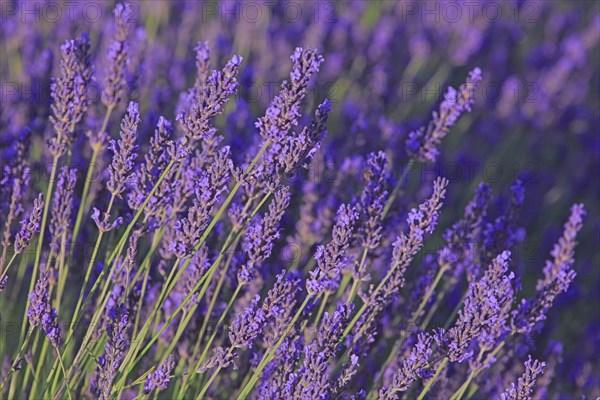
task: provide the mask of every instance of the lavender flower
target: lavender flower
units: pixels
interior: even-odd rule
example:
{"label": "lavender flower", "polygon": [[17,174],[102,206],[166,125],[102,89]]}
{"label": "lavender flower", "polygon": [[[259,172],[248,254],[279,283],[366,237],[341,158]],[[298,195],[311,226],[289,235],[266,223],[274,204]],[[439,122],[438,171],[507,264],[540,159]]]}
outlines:
{"label": "lavender flower", "polygon": [[27,219],[21,222],[21,228],[15,238],[14,248],[16,253],[22,253],[29,244],[32,238],[32,236],[40,231],[40,222],[44,206],[44,197],[43,193],[40,193],[34,203],[33,208]]}
{"label": "lavender flower", "polygon": [[198,43],[194,50],[196,51],[196,68],[198,73],[192,94],[190,97],[193,99],[203,93],[204,88],[208,80],[209,75],[210,71],[210,48],[208,42],[198,42]]}
{"label": "lavender flower", "polygon": [[401,366],[394,375],[392,384],[381,389],[379,393],[380,397],[387,400],[396,399],[400,398],[400,392],[404,392],[408,390],[411,384],[416,380],[420,378],[422,379],[431,377],[431,371],[429,367],[429,358],[432,353],[432,348],[433,340],[432,336],[426,333],[419,333],[418,340],[411,350],[410,354],[403,361]]}
{"label": "lavender flower", "polygon": [[531,400],[531,395],[535,386],[536,380],[538,375],[543,373],[544,368],[546,364],[537,360],[532,360],[532,356],[529,356],[528,361],[525,362],[525,371],[521,377],[519,377],[517,384],[513,383],[505,391],[501,396],[501,400]]}
{"label": "lavender flower", "polygon": [[129,61],[129,45],[127,41],[128,33],[128,21],[126,21],[127,16],[132,14],[132,5],[125,3],[126,4],[118,3],[113,10],[116,27],[116,33],[113,40],[109,45],[107,52],[107,57],[108,69],[106,74],[102,96],[102,101],[105,106],[109,108],[113,108],[122,101],[127,94],[127,89],[126,74]]}
{"label": "lavender flower", "polygon": [[332,390],[331,383],[326,377],[327,368],[329,359],[335,356],[339,343],[352,311],[352,304],[348,305],[341,302],[332,314],[325,314],[323,322],[317,334],[310,345],[305,346],[304,351],[304,361],[303,366],[299,369],[300,379],[296,387],[296,394],[295,398],[299,399],[318,398],[328,398],[331,390]]}
{"label": "lavender flower", "polygon": [[48,288],[49,284],[48,279],[49,275],[49,271],[45,270],[42,270],[36,283],[34,291],[29,294],[29,298],[30,302],[27,314],[30,323],[33,328],[41,324],[43,316],[46,313],[49,306],[49,299]]}
{"label": "lavender flower", "polygon": [[357,333],[354,339],[354,352],[359,354],[359,350],[365,351],[375,339],[377,319],[392,300],[405,283],[405,271],[423,245],[425,234],[431,234],[436,226],[445,195],[448,182],[445,178],[438,178],[434,183],[433,192],[430,198],[416,208],[411,209],[406,220],[409,230],[408,234],[402,233],[396,239],[393,245],[391,266],[383,281],[379,285],[378,289],[371,288],[369,292],[361,295],[367,307],[353,330]]}
{"label": "lavender flower", "polygon": [[433,112],[433,117],[428,125],[410,133],[409,138],[406,143],[408,155],[415,160],[421,162],[434,162],[440,152],[437,148],[443,138],[447,135],[449,128],[453,126],[461,115],[466,111],[470,112],[474,99],[474,90],[481,80],[481,69],[475,68],[469,74],[465,83],[461,85],[458,91],[452,87],[449,87],[445,95],[445,99],[440,106],[439,112]]}
{"label": "lavender flower", "polygon": [[294,133],[288,136],[282,143],[274,143],[270,148],[267,154],[273,158],[273,163],[277,165],[275,168],[279,174],[287,174],[305,163],[311,159],[320,146],[320,144],[327,134],[326,125],[331,108],[330,100],[326,99],[316,109],[314,118],[310,125],[306,126],[298,135]]}
{"label": "lavender flower", "polygon": [[226,186],[229,181],[229,172],[231,168],[231,161],[229,157],[229,147],[224,147],[220,152],[215,162],[208,167],[208,172],[204,170],[196,184],[195,193],[196,197],[193,206],[188,209],[187,217],[179,220],[174,227],[175,238],[169,243],[169,248],[177,257],[182,258],[189,257],[200,239],[209,221],[213,207],[219,200],[221,193],[226,190]]}
{"label": "lavender flower", "polygon": [[513,331],[528,334],[533,332],[538,323],[546,319],[546,314],[559,294],[567,291],[576,274],[572,268],[577,235],[581,228],[583,219],[586,214],[583,204],[574,204],[571,208],[571,214],[564,226],[563,235],[554,246],[551,252],[553,260],[548,260],[544,269],[544,278],[538,281],[536,287],[536,295],[534,299],[523,299],[516,310],[512,314],[512,325]]}
{"label": "lavender flower", "polygon": [[384,168],[387,163],[385,153],[381,152],[369,154],[367,161],[367,168],[364,174],[367,182],[361,194],[360,205],[360,209],[362,224],[359,230],[359,234],[362,247],[371,250],[377,248],[381,240],[381,220],[383,212],[388,196],[388,175]]}
{"label": "lavender flower", "polygon": [[[473,265],[476,261],[476,253],[484,223],[487,206],[491,196],[490,187],[486,184],[481,184],[476,191],[475,196],[466,206],[463,218],[456,223],[444,233],[444,238],[447,243],[439,253],[438,260],[440,267],[447,269],[453,268],[454,276],[458,277],[466,268],[474,270]],[[470,274],[470,278],[474,274]]]}
{"label": "lavender flower", "polygon": [[194,103],[190,110],[180,112],[177,116],[177,121],[180,122],[186,136],[191,140],[198,140],[212,138],[216,129],[210,126],[212,118],[222,113],[225,105],[231,95],[235,93],[238,85],[236,77],[238,73],[238,69],[242,61],[241,57],[236,55],[230,60],[222,71],[213,71],[204,84],[201,91],[197,92],[195,98],[193,99]]}
{"label": "lavender flower", "polygon": [[61,328],[58,326],[56,309],[51,308],[49,300],[49,271],[43,268],[36,283],[34,291],[30,293],[29,297],[30,301],[27,313],[28,319],[32,327],[36,327],[40,325],[53,345],[58,348],[60,341]]}
{"label": "lavender flower", "polygon": [[318,247],[315,253],[316,266],[313,270],[309,272],[310,277],[306,282],[306,287],[309,294],[317,294],[327,290],[334,291],[339,284],[339,277],[345,263],[346,257],[346,253],[358,214],[355,209],[347,205],[341,205],[336,216],[336,222],[333,228],[332,239],[327,245]]}
{"label": "lavender flower", "polygon": [[[170,159],[167,149],[167,145],[171,141],[173,129],[170,121],[160,116],[153,136],[150,140],[150,147],[148,152],[144,157],[144,161],[132,175],[132,189],[128,196],[128,203],[131,208],[135,210],[139,209],[161,174],[166,168]],[[164,189],[171,187],[166,183],[159,186],[156,193],[151,199],[146,207],[146,214],[155,215],[164,204],[168,204],[171,197],[170,192]]]}
{"label": "lavender flower", "polygon": [[65,235],[65,240],[69,239],[68,235],[70,230],[71,217],[71,213],[73,206],[73,193],[76,181],[76,170],[63,167],[60,171],[52,206],[52,218],[50,224],[49,230],[52,236],[52,240],[49,247],[57,254],[60,250],[60,245],[63,235]]}
{"label": "lavender flower", "polygon": [[247,233],[242,246],[248,256],[249,260],[238,272],[238,281],[242,284],[248,284],[253,278],[255,269],[258,264],[270,256],[273,246],[273,242],[279,237],[279,233],[278,229],[280,221],[290,201],[290,193],[288,188],[284,186],[275,192],[273,200],[269,206],[269,211],[261,220],[257,221],[250,226]]}
{"label": "lavender flower", "polygon": [[140,116],[138,109],[138,104],[134,102],[130,102],[126,114],[121,123],[120,141],[116,142],[113,140],[110,141],[110,148],[113,152],[113,158],[109,170],[110,178],[107,184],[107,188],[113,195],[120,198],[122,193],[125,189],[126,182],[133,168],[133,163],[136,157],[136,151],[138,147],[135,143]]}
{"label": "lavender flower", "polygon": [[436,335],[436,340],[446,353],[451,362],[461,362],[472,356],[469,348],[473,340],[478,339],[485,343],[489,342],[494,343],[495,337],[500,333],[492,329],[497,328],[502,328],[508,315],[508,310],[513,299],[510,281],[514,278],[514,273],[507,274],[510,252],[506,251],[496,257],[481,279],[471,284],[462,308],[459,312],[458,319],[454,326],[448,331],[448,336],[442,339],[443,333]]}
{"label": "lavender flower", "polygon": [[[7,188],[12,185],[12,189],[10,193],[10,199],[7,212],[4,221],[4,228],[2,240],[2,256],[0,256],[0,265],[3,266],[6,259],[6,255],[11,241],[11,226],[15,220],[17,220],[24,211],[22,202],[27,190],[30,178],[30,169],[28,165],[27,155],[30,145],[31,131],[26,128],[21,131],[16,147],[16,155],[14,163],[11,167],[5,166],[5,177],[6,181],[2,180],[1,186]],[[5,284],[7,276],[6,275],[3,279]]]}
{"label": "lavender flower", "polygon": [[173,355],[169,355],[168,359],[155,370],[149,374],[146,380],[144,387],[144,393],[149,394],[155,390],[160,391],[166,390],[170,381],[172,372],[175,366],[175,363],[173,359]]}
{"label": "lavender flower", "polygon": [[265,115],[256,122],[256,126],[264,140],[270,140],[277,143],[284,141],[290,129],[297,125],[297,120],[300,115],[300,103],[307,93],[308,84],[313,75],[319,70],[319,67],[323,61],[323,57],[315,50],[305,49],[297,47],[291,57],[292,63],[292,70],[290,74],[290,81],[285,81],[282,83],[281,92],[274,98]]}
{"label": "lavender flower", "polygon": [[229,332],[229,338],[232,348],[243,348],[245,347],[252,348],[253,342],[262,330],[262,328],[265,322],[265,311],[257,306],[261,296],[256,295],[252,300],[249,306],[245,308],[241,314],[232,322]]}
{"label": "lavender flower", "polygon": [[301,280],[291,275],[286,276],[286,271],[284,270],[276,276],[276,281],[265,297],[262,307],[265,315],[264,340],[267,348],[271,348],[284,333],[292,319],[297,301],[298,294],[301,290]]}
{"label": "lavender flower", "polygon": [[66,147],[76,141],[75,130],[87,111],[89,100],[87,96],[88,86],[92,79],[92,71],[90,53],[90,42],[87,34],[83,33],[78,39],[68,40],[61,47],[62,59],[60,65],[61,75],[53,81],[51,87],[51,94],[53,101],[50,119],[57,136],[50,139],[49,146],[51,153],[55,156],[60,156],[66,151]]}
{"label": "lavender flower", "polygon": [[123,221],[123,217],[118,217],[112,222],[110,222],[110,214],[106,212],[103,213],[101,218],[100,216],[101,212],[96,208],[94,206],[91,218],[95,223],[98,228],[100,232],[107,232],[112,230],[117,229],[122,225]]}
{"label": "lavender flower", "polygon": [[110,314],[111,322],[107,329],[107,340],[105,346],[105,353],[99,358],[94,379],[91,384],[91,390],[93,394],[103,400],[109,400],[113,383],[116,377],[117,372],[124,358],[129,346],[128,317],[128,313],[123,305],[119,305],[111,310]]}

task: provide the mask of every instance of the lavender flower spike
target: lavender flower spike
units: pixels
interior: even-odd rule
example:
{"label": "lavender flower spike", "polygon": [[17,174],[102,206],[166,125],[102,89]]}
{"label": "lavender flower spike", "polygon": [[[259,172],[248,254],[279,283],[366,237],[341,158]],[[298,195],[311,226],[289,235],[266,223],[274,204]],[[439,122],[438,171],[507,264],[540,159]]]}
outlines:
{"label": "lavender flower spike", "polygon": [[333,228],[332,239],[326,246],[319,246],[315,253],[316,266],[313,270],[309,272],[310,277],[306,282],[306,287],[309,294],[317,294],[327,290],[334,291],[339,284],[339,277],[346,260],[346,253],[358,214],[356,210],[348,205],[343,204],[339,209],[336,216],[336,222]]}
{"label": "lavender flower spike", "polygon": [[115,196],[120,197],[125,188],[125,184],[129,175],[133,168],[133,164],[136,157],[135,153],[138,147],[135,143],[140,116],[137,103],[130,102],[126,114],[121,123],[120,139],[118,143],[113,140],[110,141],[110,148],[114,153],[111,165],[109,167],[110,178],[107,184],[108,190]]}
{"label": "lavender flower spike", "polygon": [[286,81],[282,83],[281,91],[274,99],[264,115],[255,124],[264,139],[279,143],[284,141],[290,129],[297,125],[297,121],[300,114],[300,103],[307,93],[308,84],[313,75],[318,71],[320,66],[323,61],[323,57],[315,50],[299,48],[298,46],[291,57],[292,63],[292,70],[290,74],[290,82]]}
{"label": "lavender flower spike", "polygon": [[125,75],[129,60],[128,58],[129,48],[127,41],[128,31],[126,16],[131,14],[131,5],[119,3],[115,7],[114,14],[117,32],[107,51],[107,55],[108,69],[104,83],[105,85],[102,95],[102,102],[106,107],[113,108],[122,100],[126,93],[127,87],[126,79]]}
{"label": "lavender flower spike", "polygon": [[553,259],[546,261],[543,279],[538,280],[536,287],[536,297],[532,299],[523,299],[516,310],[512,311],[512,325],[513,331],[527,334],[532,333],[538,323],[546,319],[546,314],[559,294],[567,291],[576,274],[572,267],[574,260],[574,249],[577,243],[575,238],[582,227],[583,218],[586,214],[583,204],[574,204],[571,208],[571,214],[564,226],[563,235],[554,246],[551,252]]}
{"label": "lavender flower spike", "polygon": [[96,369],[96,374],[91,384],[91,392],[103,400],[109,400],[112,386],[118,370],[124,358],[125,353],[129,346],[128,319],[128,312],[122,304],[111,310],[109,314],[111,321],[107,329],[107,340],[105,346],[105,353],[98,359],[99,363]]}
{"label": "lavender flower spike", "polygon": [[176,119],[182,126],[185,136],[191,140],[197,140],[206,139],[214,136],[216,129],[211,126],[211,119],[216,116],[222,113],[229,97],[236,92],[238,84],[237,79],[238,69],[242,61],[242,57],[234,55],[222,71],[213,71],[204,84],[201,91],[197,87],[196,96],[193,100],[194,104],[189,110],[180,112]]}
{"label": "lavender flower spike", "polygon": [[500,319],[507,317],[507,304],[511,304],[513,300],[510,280],[514,279],[514,273],[508,273],[508,263],[511,253],[506,250],[494,259],[492,263],[479,281],[471,282],[463,307],[459,312],[458,320],[448,333],[448,338],[444,338],[441,330],[436,336],[436,342],[446,353],[451,362],[462,362],[472,356],[471,345],[475,339],[480,339],[484,343],[493,342],[498,332],[488,332],[493,327],[501,329],[504,323]]}
{"label": "lavender flower spike", "polygon": [[21,253],[29,244],[33,235],[39,232],[40,228],[40,222],[44,205],[44,197],[43,193],[40,193],[34,202],[34,206],[27,220],[23,221],[21,229],[17,234],[15,238],[15,243],[14,245],[15,253]]}
{"label": "lavender flower spike", "polygon": [[382,388],[379,393],[380,398],[387,400],[396,400],[400,398],[400,392],[405,392],[416,379],[423,378],[428,378],[431,374],[431,370],[427,368],[429,359],[431,355],[433,338],[428,333],[419,333],[417,342],[412,349],[408,357],[403,360],[402,365],[393,377],[393,381],[390,386]]}
{"label": "lavender flower spike", "polygon": [[48,338],[55,347],[59,347],[61,330],[57,322],[57,314],[55,309],[50,307],[49,298],[49,271],[43,268],[37,281],[33,292],[29,294],[30,304],[27,312],[27,316],[32,327],[36,327],[41,325]]}
{"label": "lavender flower spike", "polygon": [[243,244],[243,249],[248,254],[249,262],[242,267],[238,273],[238,281],[241,283],[248,283],[253,279],[255,267],[262,261],[270,256],[273,247],[273,243],[279,236],[279,223],[289,204],[290,198],[290,193],[288,188],[284,186],[275,193],[274,199],[269,206],[269,212],[259,221],[252,224],[249,228]]}
{"label": "lavender flower spike", "polygon": [[517,384],[514,383],[501,394],[501,400],[530,400],[532,399],[531,395],[535,386],[536,380],[538,375],[543,373],[544,368],[546,364],[537,360],[533,360],[530,355],[525,363],[525,371],[522,376],[518,378]]}
{"label": "lavender flower spike", "polygon": [[156,390],[160,391],[165,390],[168,386],[175,363],[173,359],[173,355],[169,355],[168,359],[147,377],[144,387],[144,393],[148,394]]}
{"label": "lavender flower spike", "polygon": [[60,65],[61,75],[51,83],[51,94],[53,101],[50,119],[57,136],[49,140],[50,152],[56,156],[62,155],[66,150],[66,146],[73,144],[76,139],[74,132],[76,127],[82,120],[88,108],[89,101],[87,94],[88,85],[92,79],[92,71],[90,55],[90,43],[88,34],[84,33],[75,40],[69,40],[61,47],[62,59]]}
{"label": "lavender flower spike", "polygon": [[428,125],[410,133],[409,138],[406,143],[408,155],[415,160],[421,162],[434,162],[439,152],[437,147],[448,132],[449,128],[453,126],[461,115],[466,111],[471,111],[471,106],[474,101],[474,90],[481,80],[481,72],[480,68],[475,68],[469,74],[465,83],[461,85],[458,91],[450,86],[447,91],[444,100],[440,106],[439,112],[433,112],[433,117]]}
{"label": "lavender flower spike", "polygon": [[70,229],[73,194],[76,181],[76,169],[69,170],[67,167],[63,167],[58,178],[57,186],[52,205],[52,217],[49,229],[52,236],[50,247],[55,253],[59,252],[61,239],[63,234],[68,235]]}

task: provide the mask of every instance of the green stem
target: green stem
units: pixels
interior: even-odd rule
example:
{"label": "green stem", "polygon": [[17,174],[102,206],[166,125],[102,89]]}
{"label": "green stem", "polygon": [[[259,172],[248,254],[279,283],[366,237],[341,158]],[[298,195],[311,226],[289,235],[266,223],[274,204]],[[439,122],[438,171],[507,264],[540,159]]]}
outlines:
{"label": "green stem", "polygon": [[10,369],[8,373],[4,378],[0,384],[0,393],[1,393],[7,381],[11,378],[20,359],[24,353],[29,343],[32,334],[34,330],[32,326],[29,330],[23,341],[19,351],[15,357]]}
{"label": "green stem", "polygon": [[[75,247],[77,238],[85,209],[87,198],[93,175],[94,169],[96,166],[96,160],[102,146],[92,146],[92,156],[89,164],[79,207],[76,220],[73,231],[70,252],[71,256]],[[98,133],[98,136],[102,135],[105,130],[106,130],[110,116],[115,106],[109,106],[106,111],[103,123]]]}
{"label": "green stem", "polygon": [[[353,302],[354,298],[356,295],[360,281],[359,279],[354,279],[352,284],[351,291],[347,300],[347,304]],[[358,277],[360,277],[363,271],[367,254],[369,250],[365,247],[362,252],[360,263],[358,269]]]}
{"label": "green stem", "polygon": [[4,277],[5,277],[9,270],[9,269],[13,262],[16,258],[19,253],[14,253],[8,263],[6,267],[0,276],[0,283]]}
{"label": "green stem", "polygon": [[443,369],[447,364],[449,360],[446,356],[438,366],[433,377],[428,381],[426,385],[421,392],[418,397],[417,400],[422,400],[433,385]]}
{"label": "green stem", "polygon": [[429,288],[426,294],[420,303],[417,309],[414,313],[412,319],[411,317],[411,322],[414,324],[427,304],[440,281],[447,268],[442,266],[438,271],[431,286]]}
{"label": "green stem", "polygon": [[[44,199],[44,206],[38,239],[34,264],[28,293],[33,292],[35,285],[40,262],[44,238],[46,223],[49,211],[50,202],[58,165],[59,156],[54,155],[50,178]],[[21,338],[25,335],[28,323],[28,319],[26,314],[30,303],[29,295],[27,297],[24,314],[23,316],[21,330]]]}
{"label": "green stem", "polygon": [[385,205],[381,218],[382,221],[387,215],[395,199],[398,195],[402,186],[404,181],[408,175],[415,163],[414,159],[411,158],[405,168],[397,182]]}
{"label": "green stem", "polygon": [[[82,311],[81,306],[86,288],[90,278],[91,274],[102,240],[105,231],[100,230],[94,247],[92,255],[89,262],[84,280],[78,298],[75,309],[75,313],[73,319],[77,320],[80,312]],[[111,210],[113,205],[115,196],[114,197],[114,193],[111,197],[106,214],[110,215]]]}

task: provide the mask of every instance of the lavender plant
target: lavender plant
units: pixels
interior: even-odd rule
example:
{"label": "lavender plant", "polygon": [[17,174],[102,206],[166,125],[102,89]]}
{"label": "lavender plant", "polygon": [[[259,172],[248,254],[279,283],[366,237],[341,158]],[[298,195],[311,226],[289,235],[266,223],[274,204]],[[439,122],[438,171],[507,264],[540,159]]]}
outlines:
{"label": "lavender plant", "polygon": [[[447,2],[282,2],[266,3],[189,1],[123,3],[97,2],[98,19],[77,8],[48,22],[48,4],[14,1],[2,5],[0,148],[3,163],[0,178],[0,320],[2,324],[0,387],[1,398],[200,399],[489,399],[597,398],[600,394],[600,365],[597,358],[600,314],[591,304],[600,300],[597,246],[600,192],[595,174],[600,167],[599,117],[600,11],[597,3],[521,2],[484,3],[499,11],[494,19],[479,4],[451,19]],[[32,23],[22,16],[40,11]]]}

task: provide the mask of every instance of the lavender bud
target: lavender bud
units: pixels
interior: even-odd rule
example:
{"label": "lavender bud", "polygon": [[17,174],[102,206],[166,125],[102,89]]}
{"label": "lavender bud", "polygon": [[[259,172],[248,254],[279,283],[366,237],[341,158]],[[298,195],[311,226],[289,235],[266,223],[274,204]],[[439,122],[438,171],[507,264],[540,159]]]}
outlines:
{"label": "lavender bud", "polygon": [[67,167],[63,167],[60,172],[54,197],[52,207],[52,218],[50,223],[49,230],[52,236],[50,247],[57,255],[60,250],[60,244],[64,234],[67,241],[71,222],[71,213],[73,206],[73,193],[76,181],[76,169],[69,170]]}
{"label": "lavender bud", "polygon": [[121,123],[120,141],[116,142],[111,139],[109,148],[113,151],[113,158],[109,170],[110,178],[107,184],[107,188],[114,196],[121,197],[121,193],[125,190],[125,185],[128,177],[133,168],[133,163],[136,157],[136,151],[138,147],[135,143],[140,116],[138,109],[138,104],[134,102],[130,102],[126,114]]}
{"label": "lavender bud", "polygon": [[546,364],[537,360],[532,360],[532,358],[529,354],[528,359],[525,363],[525,371],[522,376],[518,379],[517,383],[512,383],[510,387],[506,389],[504,393],[501,394],[501,400],[532,400],[531,395],[536,383],[537,376],[542,373]]}
{"label": "lavender bud", "polygon": [[49,144],[51,153],[56,156],[62,155],[66,151],[66,147],[73,144],[76,139],[74,133],[77,126],[82,120],[88,108],[89,100],[87,96],[88,86],[92,79],[92,71],[90,53],[90,43],[88,34],[84,33],[76,39],[67,41],[61,47],[62,59],[60,65],[61,74],[58,78],[54,79],[51,85],[51,96],[53,100],[50,120],[58,137],[51,138]]}
{"label": "lavender bud", "polygon": [[474,101],[474,90],[481,80],[481,69],[475,68],[469,74],[467,78],[466,83],[461,85],[458,91],[452,87],[449,87],[445,95],[445,99],[440,106],[439,112],[433,112],[433,117],[428,125],[410,133],[409,138],[406,143],[407,152],[410,157],[420,162],[434,162],[439,152],[437,147],[448,132],[449,128],[453,126],[461,115],[466,111],[471,111],[471,106]]}
{"label": "lavender bud", "polygon": [[318,247],[315,253],[316,266],[313,270],[309,272],[310,277],[306,282],[306,287],[309,294],[317,294],[327,290],[334,291],[339,284],[339,276],[345,264],[346,258],[346,252],[348,248],[354,225],[358,217],[356,210],[348,205],[341,205],[336,216],[336,222],[333,228],[332,239],[327,245]]}
{"label": "lavender bud", "polygon": [[106,107],[113,108],[120,102],[127,93],[126,71],[129,63],[129,46],[127,42],[128,30],[126,16],[131,14],[132,5],[128,4],[117,3],[113,12],[114,13],[116,28],[116,34],[113,41],[109,45],[107,52],[107,58],[108,70],[106,74],[102,96],[102,102]]}
{"label": "lavender bud", "polygon": [[44,197],[43,193],[40,193],[34,203],[33,209],[27,219],[21,222],[22,225],[20,231],[16,234],[14,247],[15,249],[15,253],[21,253],[29,244],[33,235],[39,232],[40,228],[40,222],[44,206]]}
{"label": "lavender bud", "polygon": [[266,140],[270,140],[276,143],[280,143],[284,141],[290,129],[297,125],[297,120],[300,115],[300,104],[307,92],[309,82],[312,77],[319,69],[320,64],[323,62],[323,57],[315,50],[299,48],[298,46],[291,57],[292,63],[292,70],[290,74],[290,82],[286,81],[282,82],[281,92],[274,98],[265,115],[258,120],[255,125],[259,130],[262,137]]}
{"label": "lavender bud", "polygon": [[428,333],[419,333],[418,340],[407,357],[403,361],[401,366],[393,377],[393,381],[391,385],[380,390],[380,398],[388,400],[396,399],[400,398],[400,392],[406,392],[413,382],[428,375],[429,363],[429,357],[431,356],[433,339]]}
{"label": "lavender bud", "polygon": [[149,394],[155,390],[160,391],[166,390],[168,386],[175,364],[173,359],[173,355],[169,355],[168,359],[155,370],[149,374],[146,380],[144,387],[144,393]]}
{"label": "lavender bud", "polygon": [[583,204],[574,204],[571,208],[571,214],[564,226],[563,235],[554,246],[551,253],[553,260],[548,260],[544,269],[544,278],[538,281],[536,287],[536,295],[534,299],[523,299],[516,310],[512,311],[512,327],[514,332],[529,334],[534,331],[538,323],[546,319],[546,314],[559,294],[567,291],[576,274],[572,267],[574,260],[574,249],[576,245],[576,237],[582,226],[583,219],[586,214]]}
{"label": "lavender bud", "polygon": [[238,281],[242,284],[248,283],[253,280],[256,266],[271,255],[274,241],[279,237],[279,223],[289,204],[290,198],[290,193],[288,188],[284,186],[274,193],[274,199],[269,206],[269,212],[261,219],[250,225],[244,241],[242,247],[248,256],[249,261],[242,267],[238,273]]}

